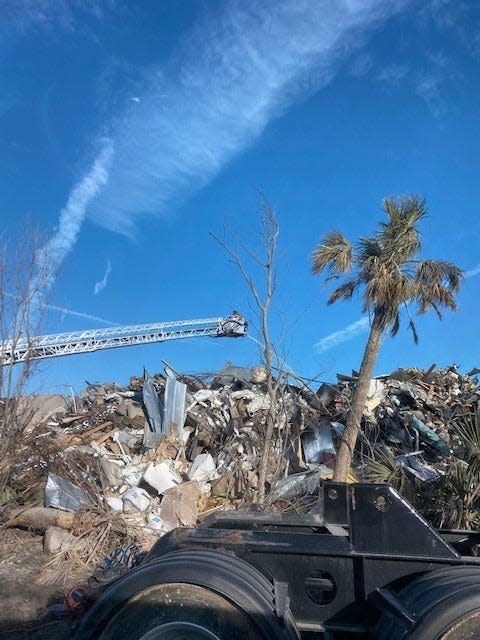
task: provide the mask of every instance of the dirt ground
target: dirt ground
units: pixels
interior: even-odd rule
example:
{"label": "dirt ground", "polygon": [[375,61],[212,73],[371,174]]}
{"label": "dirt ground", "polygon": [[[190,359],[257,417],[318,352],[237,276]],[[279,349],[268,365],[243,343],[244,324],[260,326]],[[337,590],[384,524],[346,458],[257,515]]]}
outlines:
{"label": "dirt ground", "polygon": [[0,532],[0,640],[66,640],[72,637],[69,621],[55,619],[48,610],[52,603],[62,603],[64,588],[60,585],[41,585],[37,580],[41,567],[45,560],[42,547],[43,542],[42,537],[25,531],[3,528]]}

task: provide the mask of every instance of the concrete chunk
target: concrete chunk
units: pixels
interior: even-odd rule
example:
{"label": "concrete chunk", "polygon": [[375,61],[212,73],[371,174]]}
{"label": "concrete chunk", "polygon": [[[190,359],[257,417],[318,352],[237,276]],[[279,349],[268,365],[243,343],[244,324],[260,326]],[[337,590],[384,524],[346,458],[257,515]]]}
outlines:
{"label": "concrete chunk", "polygon": [[54,554],[67,549],[70,545],[73,539],[72,533],[60,527],[51,526],[46,529],[44,539],[44,553],[49,554]]}
{"label": "concrete chunk", "polygon": [[160,507],[159,515],[166,530],[171,530],[180,526],[195,526],[198,514],[197,506],[197,502],[201,494],[199,483],[196,481],[188,481],[165,491]]}

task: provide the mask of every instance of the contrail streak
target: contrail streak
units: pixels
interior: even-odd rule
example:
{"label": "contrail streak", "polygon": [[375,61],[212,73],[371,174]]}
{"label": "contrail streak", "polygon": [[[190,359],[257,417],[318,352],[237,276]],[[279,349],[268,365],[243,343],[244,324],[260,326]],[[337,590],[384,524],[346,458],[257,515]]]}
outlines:
{"label": "contrail streak", "polygon": [[343,329],[334,332],[326,336],[314,345],[319,352],[324,352],[352,339],[358,335],[367,331],[369,324],[369,318],[365,316],[349,324]]}
{"label": "contrail streak", "polygon": [[90,320],[111,326],[120,326],[121,323],[117,323],[97,316],[82,312],[73,310],[67,307],[64,307],[51,304],[47,304],[43,306],[47,310],[52,311],[59,312],[63,315],[66,315],[85,319]]}
{"label": "contrail streak", "polygon": [[[365,332],[369,327],[369,321],[368,317],[363,317],[358,320],[346,326],[345,328],[332,333],[326,336],[314,345],[316,349],[320,352],[326,351],[352,339],[358,335]],[[480,264],[464,272],[465,278],[473,277],[480,274]]]}
{"label": "contrail streak", "polygon": [[108,180],[109,170],[113,156],[113,146],[111,140],[106,140],[97,156],[91,169],[73,188],[65,206],[60,212],[57,230],[49,241],[39,251],[37,258],[40,273],[45,274],[44,281],[39,283],[42,292],[46,293],[54,284],[58,270],[76,242],[83,222],[85,218],[87,206],[98,193]]}
{"label": "contrail streak", "polygon": [[480,274],[480,264],[477,265],[471,269],[466,271],[465,273],[465,277],[468,278],[475,276],[479,274]]}

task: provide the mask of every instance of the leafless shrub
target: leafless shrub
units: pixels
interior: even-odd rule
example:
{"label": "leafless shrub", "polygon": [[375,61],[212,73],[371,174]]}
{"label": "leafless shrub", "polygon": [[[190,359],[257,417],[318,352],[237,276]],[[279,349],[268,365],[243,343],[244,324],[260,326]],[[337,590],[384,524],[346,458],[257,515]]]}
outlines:
{"label": "leafless shrub", "polygon": [[22,398],[33,371],[32,359],[27,355],[23,361],[13,365],[10,354],[20,343],[29,342],[39,331],[45,307],[44,298],[50,273],[50,264],[44,253],[40,259],[41,234],[35,229],[29,226],[20,238],[10,243],[5,237],[0,243],[0,504],[9,483],[18,452],[18,446],[30,422],[31,414]]}

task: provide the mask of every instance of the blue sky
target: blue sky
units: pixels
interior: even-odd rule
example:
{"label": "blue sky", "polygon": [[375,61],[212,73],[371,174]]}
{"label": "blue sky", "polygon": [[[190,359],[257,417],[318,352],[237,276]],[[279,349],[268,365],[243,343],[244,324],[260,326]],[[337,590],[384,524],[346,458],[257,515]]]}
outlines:
{"label": "blue sky", "polygon": [[[359,365],[367,329],[358,300],[326,307],[327,290],[310,273],[310,253],[325,232],[336,226],[352,239],[372,232],[381,217],[381,198],[413,192],[426,196],[430,214],[422,227],[424,255],[454,261],[468,272],[456,314],[447,313],[442,323],[429,315],[418,320],[420,344],[415,347],[406,328],[385,343],[377,367],[378,374],[402,366],[458,363],[466,371],[480,362],[477,318],[479,310],[479,115],[480,9],[468,1],[281,0],[207,2],[194,0],[132,3],[119,0],[5,0],[0,7],[0,192],[4,232],[14,239],[29,219],[38,223],[49,236],[44,246],[53,266],[45,333],[132,323],[220,316],[238,308],[255,324],[251,301],[242,279],[209,233],[241,239],[254,249],[259,247],[258,191],[264,192],[274,207],[281,227],[278,287],[272,318],[273,333],[291,368],[306,376],[330,379]],[[202,339],[115,350],[43,362],[33,384],[40,388],[59,389],[67,383],[80,390],[84,380],[126,380],[143,369],[160,370],[162,358],[183,371],[216,371],[227,360],[250,366],[259,361],[255,341]]]}

